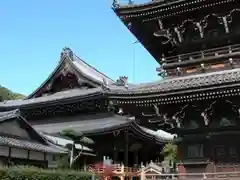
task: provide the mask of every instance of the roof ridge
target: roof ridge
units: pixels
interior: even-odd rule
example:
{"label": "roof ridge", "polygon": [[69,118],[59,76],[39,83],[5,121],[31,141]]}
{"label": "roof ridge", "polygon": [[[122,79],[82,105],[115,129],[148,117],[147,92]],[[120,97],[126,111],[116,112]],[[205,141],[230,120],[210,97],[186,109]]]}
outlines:
{"label": "roof ridge", "polygon": [[115,82],[113,79],[108,76],[97,69],[93,66],[88,63],[84,60],[74,53],[73,52],[74,56],[76,56],[78,59],[79,60],[88,66],[92,69],[94,70],[105,77],[114,82]]}

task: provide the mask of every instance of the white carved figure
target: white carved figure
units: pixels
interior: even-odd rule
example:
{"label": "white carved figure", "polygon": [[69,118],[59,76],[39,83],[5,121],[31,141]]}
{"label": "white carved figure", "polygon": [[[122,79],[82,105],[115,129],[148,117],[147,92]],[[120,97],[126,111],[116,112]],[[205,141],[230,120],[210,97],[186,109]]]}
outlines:
{"label": "white carved figure", "polygon": [[209,120],[207,114],[204,112],[202,112],[201,115],[203,117],[205,125],[206,127],[209,123]]}

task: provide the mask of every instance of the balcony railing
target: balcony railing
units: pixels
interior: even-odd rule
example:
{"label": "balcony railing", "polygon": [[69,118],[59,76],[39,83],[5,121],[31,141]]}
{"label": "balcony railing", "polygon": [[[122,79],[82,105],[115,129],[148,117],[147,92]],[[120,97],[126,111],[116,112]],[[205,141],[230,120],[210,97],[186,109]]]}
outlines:
{"label": "balcony railing", "polygon": [[164,59],[162,59],[162,61],[168,64],[173,63],[179,62],[192,60],[196,59],[200,59],[217,56],[230,54],[238,52],[240,52],[240,44],[235,44],[237,45],[231,45],[223,47],[209,49],[207,50],[199,51],[185,54],[181,54],[176,56],[167,57]]}

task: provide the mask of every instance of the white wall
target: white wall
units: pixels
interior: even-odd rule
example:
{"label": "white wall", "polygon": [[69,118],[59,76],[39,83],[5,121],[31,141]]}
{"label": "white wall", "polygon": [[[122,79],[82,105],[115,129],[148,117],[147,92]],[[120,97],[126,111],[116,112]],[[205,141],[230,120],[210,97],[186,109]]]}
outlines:
{"label": "white wall", "polygon": [[4,146],[0,146],[0,156],[8,156],[9,154],[9,147]]}
{"label": "white wall", "polygon": [[20,158],[27,159],[28,157],[28,151],[23,149],[13,148],[11,148],[11,157]]}

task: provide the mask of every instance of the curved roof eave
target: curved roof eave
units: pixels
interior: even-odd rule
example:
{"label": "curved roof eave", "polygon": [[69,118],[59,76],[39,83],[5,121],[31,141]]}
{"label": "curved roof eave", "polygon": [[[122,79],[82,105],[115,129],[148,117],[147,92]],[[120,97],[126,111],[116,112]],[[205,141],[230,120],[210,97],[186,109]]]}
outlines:
{"label": "curved roof eave", "polygon": [[115,90],[109,92],[109,96],[111,97],[118,96],[122,96],[127,95],[125,96],[134,95],[143,96],[147,94],[147,95],[151,95],[158,94],[158,96],[162,95],[171,94],[179,94],[184,93],[190,91],[200,91],[206,89],[211,89],[220,88],[223,86],[231,86],[231,83],[235,85],[240,83],[240,68],[236,68],[236,69],[225,70],[217,72],[212,72],[200,74],[196,74],[187,76],[179,77],[174,78],[164,79],[150,83],[145,83],[130,87],[126,90],[125,91],[118,89],[113,89]]}
{"label": "curved roof eave", "polygon": [[164,7],[172,5],[178,3],[187,1],[185,0],[176,0],[172,1],[168,0],[159,0],[157,1],[152,1],[144,3],[138,4],[120,5],[116,6],[118,7],[113,7],[113,10],[119,14],[127,14],[136,13],[140,13],[151,10],[155,10],[155,9]]}
{"label": "curved roof eave", "polygon": [[86,99],[91,98],[97,97],[103,95],[103,90],[100,88],[93,88],[91,89],[84,90],[80,89],[73,89],[65,91],[63,91],[47,96],[40,97],[31,99],[20,100],[16,100],[0,102],[0,108],[12,108],[10,109],[17,108],[24,108],[40,106],[44,105],[45,106],[48,104],[54,104],[58,103],[60,104],[69,101],[78,100],[78,101]]}

